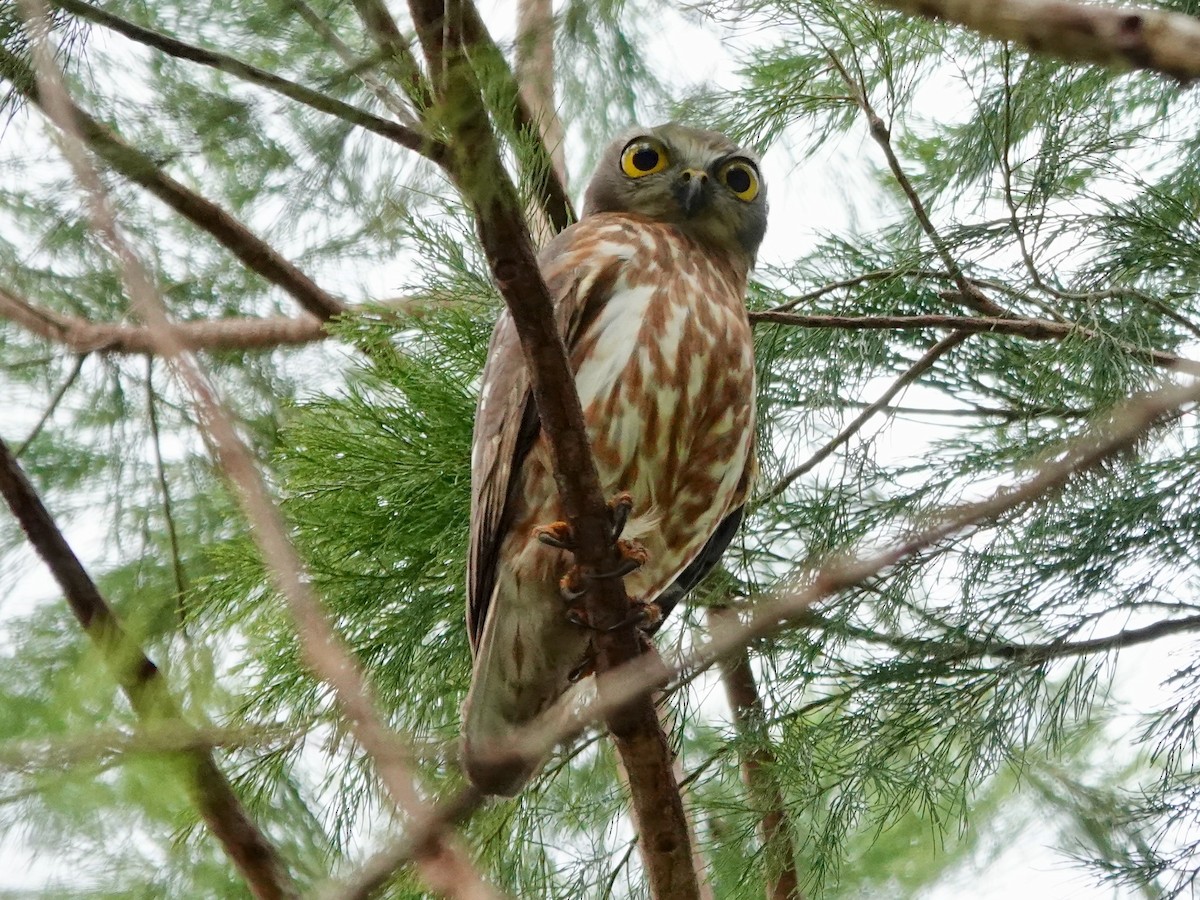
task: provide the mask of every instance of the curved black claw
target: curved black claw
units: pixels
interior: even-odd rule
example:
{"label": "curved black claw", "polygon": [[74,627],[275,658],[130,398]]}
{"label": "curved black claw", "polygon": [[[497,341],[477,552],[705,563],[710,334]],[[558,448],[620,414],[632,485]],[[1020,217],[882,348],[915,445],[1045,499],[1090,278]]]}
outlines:
{"label": "curved black claw", "polygon": [[611,578],[623,577],[637,570],[643,565],[643,561],[635,558],[625,558],[614,570],[602,573],[598,572],[585,572],[580,575],[583,579],[592,581]]}
{"label": "curved black claw", "polygon": [[609,505],[612,519],[612,531],[611,536],[612,540],[615,544],[621,536],[628,521],[633,505],[633,498],[629,492],[624,491],[616,495]]}

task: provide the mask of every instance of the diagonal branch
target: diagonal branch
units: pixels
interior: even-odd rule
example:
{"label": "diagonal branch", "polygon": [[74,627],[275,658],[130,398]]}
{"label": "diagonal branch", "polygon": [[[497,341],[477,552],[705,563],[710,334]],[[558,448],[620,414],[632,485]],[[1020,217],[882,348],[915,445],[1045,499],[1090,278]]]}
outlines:
{"label": "diagonal branch", "polygon": [[115,31],[130,39],[172,56],[225,72],[243,80],[275,92],[319,111],[336,117],[386,138],[435,162],[444,148],[441,144],[412,128],[386,120],[345,102],[244,62],[226,54],[189,44],[170,36],[136,24],[81,0],[50,0],[50,4],[77,16]]}
{"label": "diagonal branch", "polygon": [[969,332],[955,332],[939,341],[901,375],[878,399],[863,410],[830,441],[803,463],[785,474],[763,494],[757,503],[764,504],[779,496],[795,481],[810,471],[858,432],[867,421],[886,407],[895,396],[933,366],[938,359],[969,336]]}
{"label": "diagonal branch", "polygon": [[[221,471],[230,480],[264,561],[293,618],[305,662],[330,689],[351,733],[370,758],[396,806],[421,826],[422,839],[414,849],[419,875],[431,892],[464,900],[495,900],[501,896],[483,881],[456,837],[428,826],[438,819],[419,792],[411,771],[411,753],[405,742],[383,722],[371,686],[335,630],[288,535],[287,528],[251,452],[239,436],[233,420],[204,373],[177,338],[161,298],[145,266],[120,235],[110,200],[84,149],[84,141],[73,115],[76,108],[68,97],[53,59],[37,31],[31,28],[39,92],[48,116],[61,129],[63,149],[84,192],[95,231],[119,262],[122,281],[132,303],[160,343],[156,351],[167,359],[192,398],[200,431]],[[42,19],[37,0],[28,0],[30,22]]]}
{"label": "diagonal branch", "polygon": [[920,226],[930,240],[947,271],[954,280],[965,303],[985,315],[1004,317],[1008,315],[1007,311],[989,298],[968,280],[929,217],[924,205],[901,166],[892,146],[888,127],[872,106],[862,83],[851,76],[838,56],[826,47],[827,54],[867,119],[871,136],[883,151],[893,176],[905,195]]}
{"label": "diagonal branch", "polygon": [[[61,589],[76,618],[98,648],[109,669],[141,722],[152,723],[162,720],[183,721],[182,713],[158,668],[133,641],[72,550],[6,444],[0,438],[0,493]],[[265,900],[297,896],[275,848],[255,824],[207,749],[199,747],[177,752],[188,793],[204,821],[246,881],[255,897]]]}
{"label": "diagonal branch", "polygon": [[1058,0],[874,0],[878,5],[933,19],[942,19],[993,39],[1020,43],[1034,51],[1074,62],[1089,62],[1120,69],[1149,69],[1171,77],[1184,84],[1200,78],[1200,20],[1192,16],[1157,9],[1096,6]]}
{"label": "diagonal branch", "polygon": [[[1173,386],[1134,398],[1114,408],[1106,419],[1072,440],[1065,441],[1042,457],[1043,461],[1025,480],[1003,485],[984,499],[947,508],[929,523],[878,552],[831,557],[813,575],[806,585],[765,597],[743,610],[744,621],[711,631],[710,639],[670,665],[640,657],[605,675],[606,690],[565,722],[559,712],[553,708],[510,738],[512,751],[540,759],[559,743],[572,739],[631,700],[684,682],[763,637],[810,624],[813,607],[847,589],[880,576],[903,561],[1028,506],[1061,489],[1077,475],[1097,469],[1107,461],[1130,452],[1154,430],[1178,418],[1185,408],[1200,403],[1200,381],[1181,387]],[[1040,645],[1032,654],[998,647],[997,655],[1037,661],[1039,651],[1049,658],[1112,649],[1196,628],[1200,616],[1067,645]],[[420,835],[409,835],[404,843],[381,855],[394,868],[412,857],[404,852]],[[841,695],[809,703],[809,709],[825,705]],[[458,808],[458,799],[438,809]]]}
{"label": "diagonal branch", "polygon": [[554,233],[561,231],[577,218],[568,190],[562,127],[553,103],[553,73],[546,74],[545,67],[553,65],[553,19],[547,16],[534,15],[532,21],[526,21],[527,31],[519,24],[518,67],[522,68],[522,56],[537,46],[539,61],[536,85],[527,83],[524,76],[529,73],[528,63],[520,80],[512,71],[504,55],[490,34],[471,0],[463,0],[463,38],[469,53],[484,55],[504,79],[512,95],[512,105],[502,112],[507,113],[504,126],[513,132],[526,134],[537,139],[531,142],[535,155],[526,174],[537,175],[538,201]]}
{"label": "diagonal branch", "polygon": [[[434,0],[409,0],[440,107],[452,132],[448,172],[474,210],[478,232],[495,280],[509,310],[521,342],[562,505],[577,540],[576,563],[594,572],[614,571],[617,561],[611,537],[611,522],[592,455],[577,391],[554,315],[552,301],[538,269],[516,192],[502,165],[479,85],[465,55],[462,5]],[[698,886],[691,856],[686,817],[672,771],[669,748],[649,696],[639,695],[609,709],[606,718],[629,777],[637,821],[644,827],[641,834],[652,895],[658,898],[696,898]],[[604,673],[642,655],[645,639],[634,626],[599,632],[595,642],[599,693],[608,696]],[[600,629],[628,621],[629,601],[620,578],[601,579],[587,597],[587,614]]]}
{"label": "diagonal branch", "polygon": [[[220,206],[191,190],[164,172],[148,155],[126,143],[113,131],[78,106],[69,98],[65,98],[66,113],[74,123],[72,127],[88,147],[116,171],[145,188],[176,212],[212,236],[249,268],[290,294],[307,311],[323,320],[345,311],[343,302],[322,289],[305,274]],[[7,80],[15,91],[47,113],[47,100],[28,63],[0,45],[0,78]],[[47,115],[61,127],[61,116]]]}

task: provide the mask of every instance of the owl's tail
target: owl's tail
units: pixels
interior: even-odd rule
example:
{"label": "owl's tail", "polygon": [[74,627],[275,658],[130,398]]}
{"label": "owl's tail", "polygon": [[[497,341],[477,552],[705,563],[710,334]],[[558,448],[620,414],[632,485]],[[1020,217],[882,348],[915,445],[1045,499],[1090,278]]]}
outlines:
{"label": "owl's tail", "polygon": [[586,632],[565,620],[566,609],[555,582],[510,580],[502,574],[489,608],[484,630],[476,650],[471,687],[463,706],[461,756],[466,774],[482,793],[514,796],[541,765],[548,745],[544,736],[553,731],[570,713],[572,704],[563,698],[572,688],[570,677],[586,656],[590,640]]}

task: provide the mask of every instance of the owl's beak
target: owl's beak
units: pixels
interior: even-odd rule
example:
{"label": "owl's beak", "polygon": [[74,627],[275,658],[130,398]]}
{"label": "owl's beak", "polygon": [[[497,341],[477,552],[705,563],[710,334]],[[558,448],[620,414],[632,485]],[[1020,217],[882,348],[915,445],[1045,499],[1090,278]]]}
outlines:
{"label": "owl's beak", "polygon": [[684,169],[674,187],[673,193],[677,202],[684,213],[685,217],[689,218],[706,205],[708,198],[708,174],[701,170],[689,168]]}

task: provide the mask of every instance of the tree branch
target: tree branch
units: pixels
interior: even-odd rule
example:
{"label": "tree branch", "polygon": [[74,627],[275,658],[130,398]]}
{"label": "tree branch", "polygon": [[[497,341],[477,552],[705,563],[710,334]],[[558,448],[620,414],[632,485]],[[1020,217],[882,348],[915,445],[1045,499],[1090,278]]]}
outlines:
{"label": "tree branch", "polygon": [[793,483],[829,456],[838,447],[845,443],[871,418],[886,407],[894,397],[934,365],[938,359],[969,336],[969,332],[957,331],[938,342],[902,374],[877,400],[867,407],[847,425],[828,443],[815,453],[805,462],[784,475],[762,495],[757,504],[767,503],[781,494]]}
{"label": "tree branch", "polygon": [[984,315],[1004,317],[1008,315],[1007,311],[989,298],[968,280],[929,217],[924,205],[902,168],[891,144],[889,129],[870,103],[863,85],[852,77],[838,56],[826,47],[826,52],[834,66],[851,92],[867,119],[871,136],[883,151],[893,175],[906,197],[920,226],[930,240],[947,271],[955,281],[964,302]]}
{"label": "tree branch", "polygon": [[[145,188],[176,212],[212,236],[249,268],[290,294],[307,311],[323,320],[343,312],[345,308],[342,302],[316,285],[311,279],[221,207],[191,190],[165,173],[149,156],[126,143],[111,130],[66,97],[63,115],[48,115],[62,129],[64,116],[70,117],[73,128],[90,149],[122,175]],[[14,90],[45,111],[47,102],[30,67],[19,57],[0,46],[0,76],[9,82]]]}
{"label": "tree branch", "polygon": [[[756,683],[747,648],[743,648],[717,662],[742,746],[741,761],[743,778],[753,809],[761,813],[760,830],[765,859],[766,900],[805,900],[799,884],[790,824],[782,794],[773,772],[776,762],[765,726],[766,714]],[[711,632],[737,622],[737,612],[728,607],[708,607],[707,614]]]}
{"label": "tree branch", "polygon": [[[0,492],[31,543],[59,585],[75,617],[98,648],[103,659],[140,720],[149,723],[164,719],[182,722],[182,713],[157,667],[132,640],[83,567],[4,441],[0,438]],[[295,892],[275,848],[253,822],[209,751],[199,747],[177,753],[187,790],[201,817],[241,874],[254,896],[262,900],[295,897]]]}
{"label": "tree branch", "polygon": [[386,138],[435,162],[444,148],[440,143],[412,128],[383,119],[367,111],[219,52],[195,46],[137,24],[78,0],[49,0],[50,4],[121,34],[132,40],[172,56],[222,71]]}
{"label": "tree branch", "polygon": [[[511,86],[512,106],[501,111],[507,114],[505,125],[513,132],[538,138],[533,143],[535,158],[526,173],[536,176],[538,200],[554,234],[561,231],[577,218],[567,187],[564,137],[553,99],[553,74],[545,75],[539,69],[537,86],[527,86],[524,73],[519,80],[513,73],[506,58],[486,28],[472,0],[463,0],[463,38],[469,53],[485,55]],[[522,23],[518,23],[518,68],[522,66],[522,55],[529,52],[527,42],[532,40],[540,66],[553,65],[553,18],[536,15],[524,21],[525,27],[541,29],[537,34],[522,32]],[[536,100],[530,93],[537,92]],[[539,4],[545,0],[532,0]]]}
{"label": "tree branch", "polygon": [[1075,337],[1110,341],[1132,356],[1139,357],[1155,365],[1194,375],[1200,375],[1200,362],[1181,357],[1173,353],[1146,348],[1121,340],[1109,338],[1097,330],[1072,322],[1056,322],[1048,319],[973,317],[946,315],[878,316],[806,315],[768,310],[749,313],[751,323],[764,322],[812,328],[825,328],[895,330],[932,328],[951,329],[957,332],[1013,335],[1033,340],[1060,340]]}
{"label": "tree branch", "polygon": [[[30,28],[39,94],[48,115],[62,131],[63,149],[84,192],[94,229],[119,262],[123,284],[133,305],[160,343],[156,351],[168,359],[193,400],[199,430],[218,466],[232,484],[257,545],[294,622],[305,662],[320,679],[329,685],[350,732],[370,758],[395,805],[421,826],[422,839],[414,850],[419,875],[432,892],[464,900],[492,900],[501,896],[483,881],[456,837],[428,826],[436,820],[436,811],[429,809],[412,778],[409,750],[399,736],[386,726],[377,709],[373,691],[331,623],[297,553],[256,462],[206,376],[178,340],[162,300],[144,264],[121,237],[109,199],[84,150],[84,139],[72,115],[76,108],[67,95],[53,58],[36,28]],[[43,18],[37,0],[28,0],[30,22]]]}
{"label": "tree branch", "polygon": [[[863,555],[841,555],[828,559],[801,588],[780,591],[743,609],[744,621],[711,631],[709,640],[668,666],[660,660],[637,658],[601,676],[602,693],[565,720],[560,710],[553,708],[511,736],[508,752],[540,759],[561,742],[575,738],[589,726],[635,698],[678,685],[760,639],[811,623],[810,610],[817,604],[883,573],[901,562],[1015,510],[1021,509],[1062,488],[1076,475],[1096,469],[1110,459],[1126,454],[1163,422],[1175,420],[1184,408],[1200,402],[1200,381],[1184,387],[1173,386],[1134,398],[1113,409],[1107,420],[1042,455],[1043,463],[1026,480],[1001,486],[986,499],[945,509],[927,525],[879,552]],[[1088,653],[1103,649],[1099,644],[1106,640],[1113,648],[1200,627],[1200,616],[1138,629],[1105,639],[1056,646],[1053,652],[1066,657],[1086,646]],[[396,868],[409,858],[396,849],[388,855],[388,863]],[[813,710],[839,698],[830,696],[807,705]],[[1023,659],[1038,659],[1035,651]],[[1008,653],[1001,644],[998,656]],[[1023,658],[1014,648],[1012,656]],[[1044,645],[1043,653],[1055,645]],[[410,845],[416,835],[405,839]]]}
{"label": "tree branch", "polygon": [[[612,571],[618,562],[611,537],[611,521],[592,455],[574,379],[556,323],[552,301],[538,269],[516,192],[501,162],[479,87],[462,45],[464,9],[458,3],[435,0],[410,0],[410,8],[444,118],[452,129],[448,172],[475,212],[478,233],[495,280],[511,314],[522,345],[543,432],[547,439],[562,507],[575,533],[577,565],[594,572]],[[672,773],[670,752],[652,703],[644,694],[608,709],[607,722],[630,779],[636,819],[647,828],[642,834],[652,895],[657,898],[696,898],[698,891],[682,801]],[[607,696],[603,673],[643,654],[645,638],[635,626],[603,631],[626,620],[630,606],[621,579],[601,579],[587,597],[587,613],[598,628],[595,659],[600,695]]]}
{"label": "tree branch", "polygon": [[1090,62],[1121,69],[1150,69],[1187,84],[1200,76],[1200,20],[1188,15],[1156,9],[1094,6],[1060,0],[876,0],[877,4],[907,13],[957,24],[992,39],[1018,42],[1031,50],[1074,62]]}

